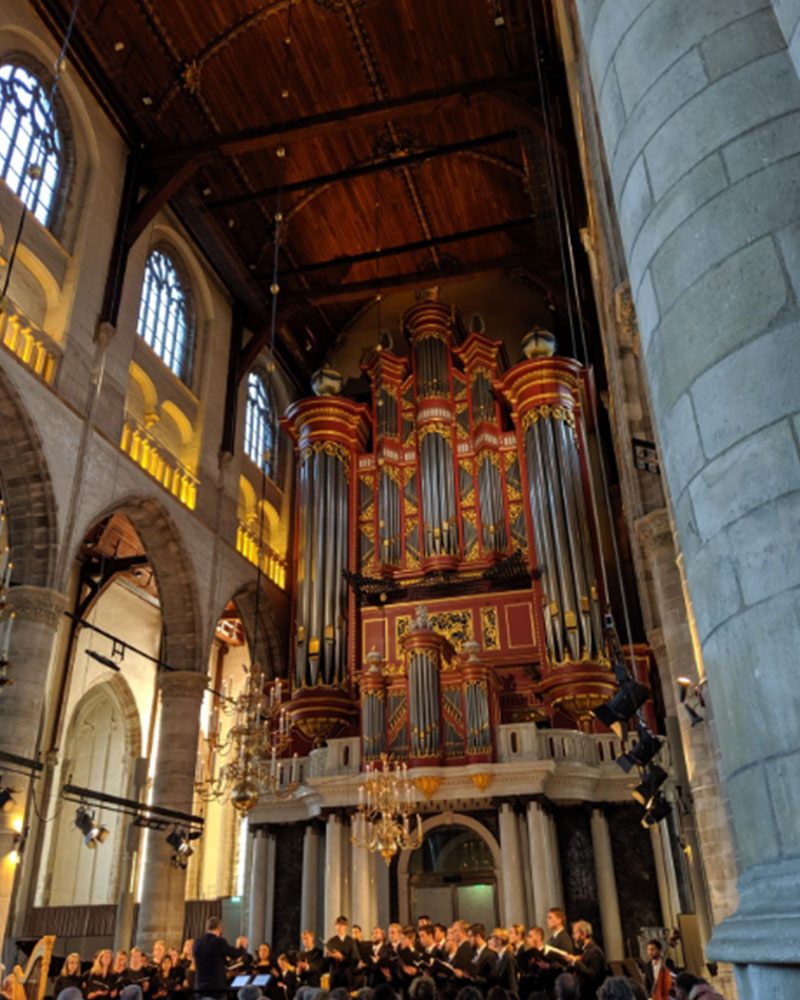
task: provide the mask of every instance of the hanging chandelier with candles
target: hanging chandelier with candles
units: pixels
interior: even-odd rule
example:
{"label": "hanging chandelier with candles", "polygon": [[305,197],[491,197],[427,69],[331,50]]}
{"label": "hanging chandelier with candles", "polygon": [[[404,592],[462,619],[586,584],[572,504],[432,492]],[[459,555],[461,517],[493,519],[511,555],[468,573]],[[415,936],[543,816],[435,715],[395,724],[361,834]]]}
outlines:
{"label": "hanging chandelier with candles", "polygon": [[[199,754],[195,784],[196,793],[204,801],[230,801],[239,812],[245,815],[255,807],[263,791],[280,798],[292,797],[299,786],[299,764],[296,752],[289,763],[279,759],[291,743],[290,725],[286,709],[281,706],[282,685],[279,679],[271,685],[268,696],[264,693],[265,679],[258,663],[247,669],[244,688],[239,694],[233,695],[231,679],[226,680],[212,707],[208,734],[205,738],[207,755]],[[223,717],[236,718],[223,738]]]}
{"label": "hanging chandelier with candles", "polygon": [[388,866],[398,850],[415,850],[422,845],[422,823],[418,813],[413,816],[414,824],[412,829],[411,819],[415,801],[414,787],[408,776],[407,765],[391,761],[383,754],[379,763],[367,765],[365,779],[359,787],[359,804],[352,821],[351,841],[355,845],[381,854]]}

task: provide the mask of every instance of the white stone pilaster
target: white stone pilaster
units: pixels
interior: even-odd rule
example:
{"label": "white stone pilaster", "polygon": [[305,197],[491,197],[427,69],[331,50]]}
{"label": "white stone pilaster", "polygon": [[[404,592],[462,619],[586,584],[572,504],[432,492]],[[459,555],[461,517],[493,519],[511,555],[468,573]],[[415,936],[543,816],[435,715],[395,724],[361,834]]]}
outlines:
{"label": "white stone pilaster", "polygon": [[301,930],[310,929],[315,936],[321,936],[323,930],[319,926],[318,907],[319,846],[317,832],[311,823],[305,829],[303,845],[303,856],[301,912]]}
{"label": "white stone pilaster", "polygon": [[250,880],[248,889],[249,895],[249,918],[247,928],[247,933],[252,951],[256,951],[260,943],[266,940],[265,930],[266,895],[267,873],[267,839],[263,830],[256,830],[252,838],[251,854]]}
{"label": "white stone pilaster", "polygon": [[499,826],[502,866],[504,917],[504,923],[506,927],[525,920],[525,909],[523,863],[517,829],[516,817],[509,803],[502,803],[499,812]]}
{"label": "white stone pilaster", "polygon": [[326,822],[324,890],[324,918],[323,937],[333,933],[335,919],[342,911],[341,885],[342,875],[342,825],[336,815],[330,815]]}

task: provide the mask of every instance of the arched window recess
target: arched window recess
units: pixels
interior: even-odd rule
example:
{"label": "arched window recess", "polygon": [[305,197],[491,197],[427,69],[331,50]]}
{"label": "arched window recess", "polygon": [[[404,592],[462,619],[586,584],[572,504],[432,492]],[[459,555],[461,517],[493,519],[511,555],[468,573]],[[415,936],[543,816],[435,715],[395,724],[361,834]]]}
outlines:
{"label": "arched window recess", "polygon": [[150,253],[147,259],[142,287],[137,325],[137,333],[185,384],[190,381],[194,348],[194,312],[190,285],[181,262],[168,248],[156,246]]}

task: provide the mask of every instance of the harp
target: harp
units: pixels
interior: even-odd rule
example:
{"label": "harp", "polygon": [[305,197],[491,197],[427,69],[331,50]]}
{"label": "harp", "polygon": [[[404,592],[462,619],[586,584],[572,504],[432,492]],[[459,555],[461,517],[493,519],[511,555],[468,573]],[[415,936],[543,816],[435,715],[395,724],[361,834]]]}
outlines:
{"label": "harp", "polygon": [[46,990],[49,969],[54,943],[56,939],[54,935],[49,935],[40,939],[32,951],[24,970],[18,965],[14,967],[12,975],[12,1000],[43,1000]]}

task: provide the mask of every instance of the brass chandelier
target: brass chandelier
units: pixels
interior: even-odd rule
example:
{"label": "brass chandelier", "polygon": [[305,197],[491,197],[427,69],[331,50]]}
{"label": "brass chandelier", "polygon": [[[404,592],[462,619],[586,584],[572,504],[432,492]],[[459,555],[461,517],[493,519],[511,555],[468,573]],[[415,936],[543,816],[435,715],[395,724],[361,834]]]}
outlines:
{"label": "brass chandelier", "polygon": [[385,753],[378,764],[367,764],[365,781],[359,787],[359,805],[352,822],[351,842],[355,845],[381,854],[388,866],[393,856],[400,850],[415,850],[422,845],[422,823],[418,813],[413,816],[415,822],[412,830],[411,816],[415,801],[414,787],[408,776],[407,764],[391,763]]}

